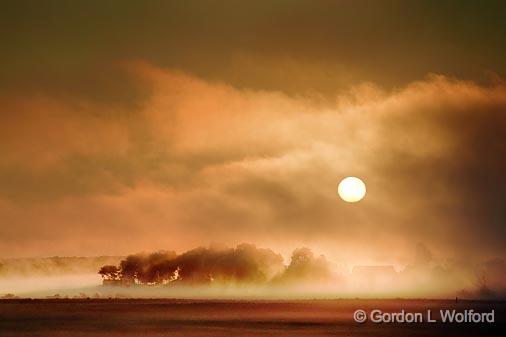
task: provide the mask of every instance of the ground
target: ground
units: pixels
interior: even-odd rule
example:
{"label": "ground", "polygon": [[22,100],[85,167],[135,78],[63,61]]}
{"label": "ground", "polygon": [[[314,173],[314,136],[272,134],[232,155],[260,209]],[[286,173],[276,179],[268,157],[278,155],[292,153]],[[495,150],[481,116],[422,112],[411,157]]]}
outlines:
{"label": "ground", "polygon": [[[392,337],[443,336],[447,337],[484,336],[502,336],[501,331],[506,329],[506,302],[461,301],[393,300],[332,300],[298,301],[228,301],[149,299],[90,299],[68,300],[63,299],[39,300],[14,300],[0,300],[0,336],[5,337],[29,336],[33,337],[94,336],[165,336],[169,337],[188,336],[194,337],[221,336],[245,337],[252,336],[293,336]],[[472,309],[479,311],[495,310],[495,323],[490,324],[456,323],[380,324],[368,322],[361,324],[353,321],[353,312],[358,309],[370,310],[375,309],[394,312],[403,309],[407,311],[417,312],[432,309],[436,311],[451,308],[459,310]]]}

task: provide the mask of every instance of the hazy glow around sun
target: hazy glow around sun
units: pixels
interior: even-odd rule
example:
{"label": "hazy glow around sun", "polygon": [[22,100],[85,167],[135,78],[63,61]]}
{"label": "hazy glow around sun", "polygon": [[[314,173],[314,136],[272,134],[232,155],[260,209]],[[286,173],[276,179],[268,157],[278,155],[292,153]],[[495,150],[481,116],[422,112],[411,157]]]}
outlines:
{"label": "hazy glow around sun", "polygon": [[342,199],[347,202],[357,202],[364,198],[366,191],[366,187],[364,183],[361,179],[354,177],[345,177],[339,184],[338,189],[338,193],[341,198]]}

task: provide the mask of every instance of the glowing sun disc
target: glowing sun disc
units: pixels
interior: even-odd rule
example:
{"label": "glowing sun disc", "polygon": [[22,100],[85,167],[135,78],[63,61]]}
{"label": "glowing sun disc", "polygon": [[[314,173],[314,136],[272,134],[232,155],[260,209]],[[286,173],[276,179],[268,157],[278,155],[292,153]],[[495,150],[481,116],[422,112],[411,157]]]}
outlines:
{"label": "glowing sun disc", "polygon": [[356,177],[345,177],[339,184],[338,189],[338,193],[342,200],[352,203],[357,202],[364,198],[366,191],[366,187],[363,181]]}

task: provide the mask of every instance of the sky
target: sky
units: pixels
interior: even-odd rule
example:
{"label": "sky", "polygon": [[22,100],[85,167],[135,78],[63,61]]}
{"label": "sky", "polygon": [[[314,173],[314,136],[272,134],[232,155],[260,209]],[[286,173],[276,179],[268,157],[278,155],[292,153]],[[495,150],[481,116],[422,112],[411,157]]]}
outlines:
{"label": "sky", "polygon": [[[440,260],[481,262],[506,256],[506,210],[504,203],[506,160],[506,63],[505,4],[499,1],[381,1],[131,1],[44,2],[18,1],[3,4],[0,19],[0,257],[124,255],[167,248],[180,252],[202,245],[221,244],[233,246],[245,242],[272,249],[287,257],[294,248],[307,246],[333,260],[356,264],[410,264],[421,247]],[[337,198],[337,183],[346,176],[358,176],[367,184],[367,197],[353,205]]]}

